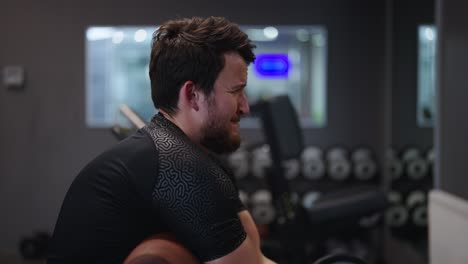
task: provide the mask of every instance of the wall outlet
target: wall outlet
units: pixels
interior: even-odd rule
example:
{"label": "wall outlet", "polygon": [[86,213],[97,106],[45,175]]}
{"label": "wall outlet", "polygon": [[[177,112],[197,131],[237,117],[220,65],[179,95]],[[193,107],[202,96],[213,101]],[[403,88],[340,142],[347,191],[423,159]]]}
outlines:
{"label": "wall outlet", "polygon": [[3,69],[3,85],[10,89],[20,89],[24,87],[25,79],[25,71],[23,67],[21,66],[5,66]]}

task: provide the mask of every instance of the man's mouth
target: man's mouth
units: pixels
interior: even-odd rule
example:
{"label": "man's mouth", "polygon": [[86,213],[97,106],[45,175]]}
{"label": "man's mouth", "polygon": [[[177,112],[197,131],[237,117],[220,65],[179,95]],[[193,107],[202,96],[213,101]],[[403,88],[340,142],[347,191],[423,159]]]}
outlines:
{"label": "man's mouth", "polygon": [[238,130],[240,127],[240,123],[239,125],[240,118],[236,118],[238,119],[231,120],[231,126],[235,131],[239,131]]}
{"label": "man's mouth", "polygon": [[235,123],[239,123],[240,121],[240,117],[236,117],[232,119],[231,118],[231,122]]}

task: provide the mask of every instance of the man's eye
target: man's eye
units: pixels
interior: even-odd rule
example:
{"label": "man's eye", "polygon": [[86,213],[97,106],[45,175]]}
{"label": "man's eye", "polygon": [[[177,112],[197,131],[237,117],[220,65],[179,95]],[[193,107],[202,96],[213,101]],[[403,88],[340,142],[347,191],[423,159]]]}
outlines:
{"label": "man's eye", "polygon": [[243,92],[243,88],[239,88],[241,89],[237,89],[230,91],[230,93],[235,94],[242,94]]}

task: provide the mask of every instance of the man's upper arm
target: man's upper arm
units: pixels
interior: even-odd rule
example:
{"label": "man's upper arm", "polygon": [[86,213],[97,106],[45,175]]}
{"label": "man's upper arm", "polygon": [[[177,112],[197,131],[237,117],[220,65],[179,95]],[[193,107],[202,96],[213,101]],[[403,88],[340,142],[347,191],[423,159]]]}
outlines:
{"label": "man's upper arm", "polygon": [[[160,135],[157,139],[164,138],[164,142],[157,142],[160,148],[158,157],[159,163],[157,179],[153,188],[152,197],[155,213],[167,229],[166,231],[171,233],[195,255],[202,261],[210,261],[226,255],[238,248],[244,241],[246,236],[241,221],[238,216],[239,199],[237,191],[233,183],[223,170],[209,157],[200,152],[198,148],[186,142],[176,139],[171,140],[170,135]],[[160,147],[165,144],[169,146],[166,148]]]}
{"label": "man's upper arm", "polygon": [[236,249],[232,252],[222,257],[212,261],[206,262],[206,264],[232,264],[230,263],[262,264],[275,263],[265,257],[264,257],[260,249],[260,238],[255,224],[250,214],[247,210],[245,210],[238,213],[240,219],[247,236],[243,243]]}
{"label": "man's upper arm", "polygon": [[253,240],[249,237],[248,235],[241,245],[236,249],[230,253],[213,261],[205,262],[207,264],[233,264],[237,263],[254,264],[258,264],[262,263],[262,256],[257,246]]}

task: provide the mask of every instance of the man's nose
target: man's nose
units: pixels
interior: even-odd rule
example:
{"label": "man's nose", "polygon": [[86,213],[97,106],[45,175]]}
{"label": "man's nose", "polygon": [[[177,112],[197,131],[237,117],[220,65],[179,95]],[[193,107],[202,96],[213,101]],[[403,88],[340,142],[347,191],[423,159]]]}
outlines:
{"label": "man's nose", "polygon": [[249,106],[247,97],[245,93],[244,92],[239,101],[239,111],[241,115],[245,115],[249,113],[250,111],[250,106]]}

